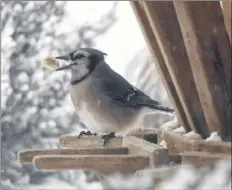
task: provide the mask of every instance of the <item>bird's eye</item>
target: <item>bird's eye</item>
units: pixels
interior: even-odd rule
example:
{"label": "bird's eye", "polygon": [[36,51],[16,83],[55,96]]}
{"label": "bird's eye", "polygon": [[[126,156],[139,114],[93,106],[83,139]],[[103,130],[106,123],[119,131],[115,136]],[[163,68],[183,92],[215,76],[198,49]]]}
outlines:
{"label": "bird's eye", "polygon": [[75,59],[80,59],[86,56],[83,56],[85,55],[79,54],[75,56]]}

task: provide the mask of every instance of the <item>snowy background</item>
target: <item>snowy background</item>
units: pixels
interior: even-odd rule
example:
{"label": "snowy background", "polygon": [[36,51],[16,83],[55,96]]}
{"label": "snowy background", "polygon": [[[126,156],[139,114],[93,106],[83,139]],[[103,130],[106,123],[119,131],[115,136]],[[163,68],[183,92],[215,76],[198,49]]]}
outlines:
{"label": "snowy background", "polygon": [[23,189],[40,188],[39,184],[44,184],[49,188],[53,188],[48,181],[52,184],[63,183],[63,187],[70,184],[75,186],[78,189],[83,189],[87,183],[95,178],[93,172],[58,172],[52,173],[35,171],[31,166],[21,166],[18,160],[17,153],[23,149],[56,147],[59,135],[70,133],[78,133],[84,126],[78,119],[69,100],[68,88],[70,75],[67,73],[52,73],[48,70],[41,67],[40,62],[43,58],[49,55],[54,56],[69,52],[78,47],[92,47],[100,49],[108,54],[106,60],[112,68],[124,76],[130,77],[133,70],[127,73],[127,66],[139,51],[144,51],[147,58],[147,52],[144,40],[138,25],[136,19],[128,2],[60,2],[18,2],[1,2],[1,16],[2,20],[1,35],[1,104],[1,145],[2,149],[1,160],[1,183],[5,188],[10,189],[22,188]]}
{"label": "snowy background", "polygon": [[[1,189],[24,189],[97,189],[101,187],[94,172],[88,171],[78,171],[44,172],[36,171],[30,166],[21,166],[17,157],[18,152],[23,149],[57,147],[59,135],[70,133],[77,133],[85,127],[75,114],[69,98],[68,89],[70,75],[64,72],[54,73],[42,67],[39,62],[45,57],[61,55],[80,47],[92,47],[97,48],[108,54],[106,61],[113,69],[125,77],[133,84],[140,88],[153,98],[168,106],[172,106],[168,99],[166,92],[153,63],[150,58],[141,32],[136,19],[128,2],[115,2],[111,1],[105,2],[93,2],[89,1],[83,2],[64,2],[60,1],[42,2],[1,2],[1,16],[2,20],[1,35],[1,150]],[[119,178],[117,184],[123,184],[123,179]],[[144,184],[150,185],[149,181]]]}

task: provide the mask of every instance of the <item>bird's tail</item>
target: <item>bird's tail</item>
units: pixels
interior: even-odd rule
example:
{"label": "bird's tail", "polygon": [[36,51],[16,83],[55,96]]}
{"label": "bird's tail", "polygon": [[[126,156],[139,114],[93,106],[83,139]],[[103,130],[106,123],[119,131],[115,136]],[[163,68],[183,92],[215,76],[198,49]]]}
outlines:
{"label": "bird's tail", "polygon": [[166,112],[171,112],[171,113],[175,112],[174,109],[162,106],[163,105],[150,105],[149,107],[153,109],[154,109]]}

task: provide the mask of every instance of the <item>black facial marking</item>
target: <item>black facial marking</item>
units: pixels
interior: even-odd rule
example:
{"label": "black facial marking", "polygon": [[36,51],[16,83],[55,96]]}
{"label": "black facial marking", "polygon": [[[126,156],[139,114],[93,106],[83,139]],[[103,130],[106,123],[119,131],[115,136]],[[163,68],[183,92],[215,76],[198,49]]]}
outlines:
{"label": "black facial marking", "polygon": [[86,56],[80,53],[76,55],[75,54],[76,50],[74,51],[69,54],[71,58],[71,60],[75,60],[80,59]]}
{"label": "black facial marking", "polygon": [[100,55],[90,55],[89,58],[89,65],[88,63],[87,67],[89,70],[89,72],[85,75],[79,79],[72,81],[71,82],[72,85],[77,84],[84,80],[85,79],[93,72],[96,67],[100,62],[102,60],[104,60],[104,56]]}
{"label": "black facial marking", "polygon": [[74,60],[84,58],[82,57],[86,57],[82,54],[79,54],[75,56],[74,59]]}
{"label": "black facial marking", "polygon": [[102,56],[98,55],[91,55],[89,58],[89,65],[87,67],[90,71],[91,73],[93,71],[101,60],[104,60],[104,56],[100,55]]}
{"label": "black facial marking", "polygon": [[[78,79],[71,81],[71,84],[74,85],[75,85],[86,79],[95,69],[100,62],[101,64],[101,61],[104,61],[104,55],[106,55],[106,54],[98,50],[90,48],[83,48],[79,49],[88,52],[89,56],[86,58],[90,61],[85,62],[87,63],[86,67],[88,68],[88,72],[82,77]],[[86,55],[80,54],[74,56],[75,52],[76,51],[70,53],[70,55],[71,59],[75,62],[74,60],[83,58]]]}

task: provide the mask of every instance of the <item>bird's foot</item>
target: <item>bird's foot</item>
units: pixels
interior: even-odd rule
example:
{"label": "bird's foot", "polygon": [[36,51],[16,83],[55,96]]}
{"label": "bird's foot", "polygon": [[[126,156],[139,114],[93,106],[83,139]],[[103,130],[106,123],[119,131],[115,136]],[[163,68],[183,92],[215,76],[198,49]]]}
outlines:
{"label": "bird's foot", "polygon": [[112,138],[116,137],[115,134],[115,132],[112,132],[108,134],[102,136],[102,139],[104,139],[103,147],[105,147],[108,142],[109,144],[109,140]]}
{"label": "bird's foot", "polygon": [[90,131],[85,132],[87,131],[81,131],[79,134],[78,138],[79,138],[84,135],[89,136],[96,136],[97,134],[98,133],[93,133]]}

